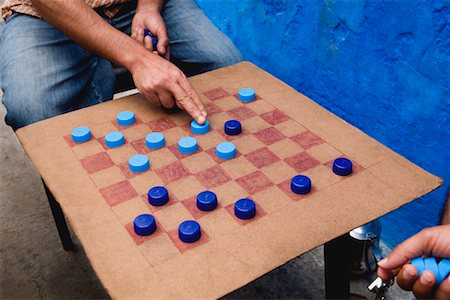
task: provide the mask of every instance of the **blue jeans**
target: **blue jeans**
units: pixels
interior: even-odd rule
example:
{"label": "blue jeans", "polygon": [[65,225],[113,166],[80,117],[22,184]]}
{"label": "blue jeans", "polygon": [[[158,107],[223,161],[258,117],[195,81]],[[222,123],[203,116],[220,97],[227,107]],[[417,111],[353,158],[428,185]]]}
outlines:
{"label": "blue jeans", "polygon": [[[115,83],[113,68],[110,62],[82,48],[44,20],[17,13],[8,19],[4,26],[3,33],[0,66],[0,86],[4,93],[3,102],[7,110],[6,121],[14,130],[32,123],[64,113],[112,99]],[[188,75],[203,72],[238,62],[243,58],[229,39],[214,26],[193,0],[167,0],[164,8],[163,15],[169,35],[172,60]],[[117,29],[130,34],[132,17],[134,16],[135,1],[112,19],[104,18]]]}

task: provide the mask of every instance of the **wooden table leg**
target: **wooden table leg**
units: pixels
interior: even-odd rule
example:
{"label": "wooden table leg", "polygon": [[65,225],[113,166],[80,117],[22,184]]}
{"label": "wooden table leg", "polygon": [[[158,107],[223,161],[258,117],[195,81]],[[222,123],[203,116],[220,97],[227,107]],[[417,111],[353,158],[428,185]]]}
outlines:
{"label": "wooden table leg", "polygon": [[325,276],[325,293],[326,299],[350,299],[350,250],[349,252],[350,237],[348,233],[328,242],[324,246]]}
{"label": "wooden table leg", "polygon": [[45,191],[47,195],[49,203],[56,226],[63,246],[64,250],[69,251],[74,251],[75,247],[72,241],[63,212],[61,207],[52,194],[44,182],[43,181],[44,185]]}

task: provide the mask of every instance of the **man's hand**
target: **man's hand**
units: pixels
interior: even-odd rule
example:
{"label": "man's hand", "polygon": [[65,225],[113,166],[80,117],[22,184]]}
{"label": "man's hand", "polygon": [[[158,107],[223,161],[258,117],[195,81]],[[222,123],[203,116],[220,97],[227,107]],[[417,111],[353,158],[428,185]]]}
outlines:
{"label": "man's hand", "polygon": [[176,104],[179,108],[184,109],[196,120],[201,124],[205,123],[207,114],[204,106],[196,92],[187,79],[183,72],[170,62],[152,53],[148,53],[147,57],[142,57],[138,63],[134,64],[130,70],[137,88],[149,101],[158,106],[162,105],[167,108],[171,108]]}
{"label": "man's hand", "polygon": [[152,39],[148,36],[144,36],[144,29],[147,29],[158,38],[157,53],[158,54],[168,59],[170,58],[169,44],[169,40],[165,24],[160,12],[161,7],[161,3],[146,3],[139,0],[135,15],[132,22],[132,37],[146,48],[151,51],[153,50]]}
{"label": "man's hand", "polygon": [[412,291],[417,298],[423,298],[450,299],[450,276],[441,283],[439,287],[435,288],[436,279],[433,273],[425,270],[419,278],[417,269],[408,262],[412,259],[421,256],[428,257],[430,256],[444,258],[450,258],[450,225],[442,225],[435,227],[427,228],[397,246],[388,257],[379,262],[378,276],[385,280],[398,275],[397,281],[399,286],[405,290]]}

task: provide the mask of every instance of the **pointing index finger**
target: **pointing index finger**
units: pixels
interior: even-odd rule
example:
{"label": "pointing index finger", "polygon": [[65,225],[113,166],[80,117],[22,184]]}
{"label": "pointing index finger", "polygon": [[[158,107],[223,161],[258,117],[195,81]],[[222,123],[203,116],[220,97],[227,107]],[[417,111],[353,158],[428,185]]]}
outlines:
{"label": "pointing index finger", "polygon": [[182,106],[199,124],[203,124],[206,120],[206,117],[199,108],[192,97],[183,89],[179,86],[179,85],[175,84],[172,87],[172,91],[174,95],[175,100],[176,98],[177,105]]}
{"label": "pointing index finger", "polygon": [[184,75],[179,81],[180,86],[181,86],[192,99],[206,120],[207,112],[205,107],[197,93],[188,80]]}

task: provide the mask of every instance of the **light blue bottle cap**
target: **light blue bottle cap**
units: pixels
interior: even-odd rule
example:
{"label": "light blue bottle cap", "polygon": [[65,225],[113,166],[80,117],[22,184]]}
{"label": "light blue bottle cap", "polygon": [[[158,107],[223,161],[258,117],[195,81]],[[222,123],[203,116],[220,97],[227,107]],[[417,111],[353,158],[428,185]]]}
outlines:
{"label": "light blue bottle cap", "polygon": [[436,258],[432,257],[427,257],[423,259],[424,261],[425,269],[432,272],[437,280],[439,277],[439,273],[438,266],[436,260]]}
{"label": "light blue bottle cap", "polygon": [[84,126],[83,126],[75,128],[71,133],[73,141],[77,143],[82,143],[90,140],[91,138],[91,133],[89,128]]}
{"label": "light blue bottle cap", "polygon": [[117,123],[122,126],[128,126],[132,125],[135,121],[135,116],[133,112],[129,111],[121,111],[117,116]]}
{"label": "light blue bottle cap", "polygon": [[147,156],[142,154],[138,154],[131,157],[128,162],[129,167],[131,171],[136,173],[143,172],[149,169],[150,165],[150,162]]}
{"label": "light blue bottle cap", "polygon": [[115,131],[111,132],[109,132],[105,137],[105,142],[107,146],[111,148],[115,148],[120,146],[124,144],[125,141],[124,136],[121,132]]}
{"label": "light blue bottle cap", "polygon": [[238,99],[242,101],[243,102],[250,102],[254,100],[256,96],[255,92],[253,89],[249,88],[243,88],[238,91]]}
{"label": "light blue bottle cap", "polygon": [[439,273],[439,278],[437,278],[437,282],[435,282],[439,285],[443,282],[450,273],[450,259],[442,259],[438,265]]}
{"label": "light blue bottle cap", "polygon": [[207,119],[203,125],[199,124],[196,120],[193,120],[191,123],[191,129],[192,133],[199,135],[206,134],[210,129],[210,124],[208,120]]}
{"label": "light blue bottle cap", "polygon": [[162,148],[165,144],[165,138],[163,134],[159,132],[154,132],[147,135],[145,140],[146,142],[146,146],[149,148],[153,149],[157,149]]}
{"label": "light blue bottle cap", "polygon": [[186,154],[191,154],[197,151],[198,147],[198,144],[196,139],[192,137],[182,137],[178,142],[178,148],[181,153]]}
{"label": "light blue bottle cap", "polygon": [[421,275],[425,269],[424,261],[422,257],[418,257],[411,260],[411,263],[417,270],[420,277]]}
{"label": "light blue bottle cap", "polygon": [[236,147],[233,143],[229,142],[221,142],[223,143],[219,143],[216,148],[216,156],[224,160],[227,160],[235,157],[236,155]]}

